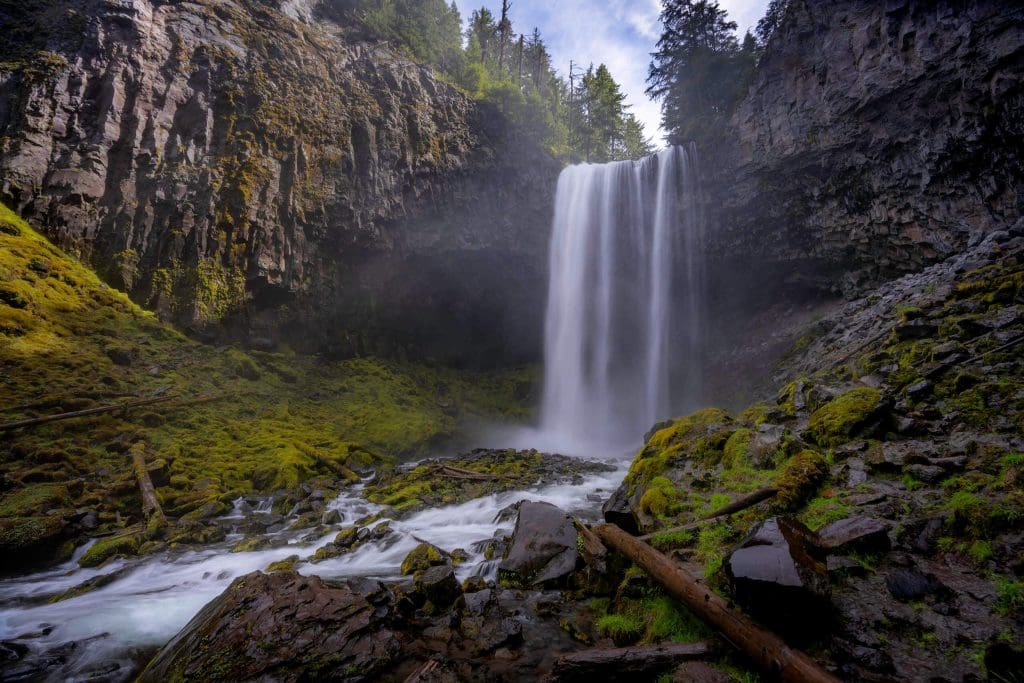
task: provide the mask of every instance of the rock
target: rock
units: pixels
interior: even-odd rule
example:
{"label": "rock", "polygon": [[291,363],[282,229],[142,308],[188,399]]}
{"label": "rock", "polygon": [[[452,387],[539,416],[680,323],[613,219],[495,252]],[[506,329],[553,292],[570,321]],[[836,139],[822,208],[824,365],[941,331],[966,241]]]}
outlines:
{"label": "rock", "polygon": [[724,567],[737,601],[756,617],[786,633],[797,633],[806,628],[820,628],[820,621],[829,610],[830,589],[824,553],[815,534],[799,522],[788,517],[773,517],[755,525],[725,560]]}
{"label": "rock", "polygon": [[897,569],[887,575],[885,581],[888,591],[895,599],[905,602],[922,598],[927,595],[941,590],[943,586],[934,577],[913,570]]}
{"label": "rock", "polygon": [[984,664],[990,681],[1024,681],[1024,649],[1019,642],[1015,645],[1005,642],[994,642],[987,645],[984,656]]}
{"label": "rock", "polygon": [[673,683],[729,683],[735,680],[731,675],[707,663],[698,661],[684,662],[671,673],[669,680]]}
{"label": "rock", "polygon": [[421,543],[408,554],[401,564],[401,571],[402,575],[411,575],[417,572],[423,571],[434,566],[447,565],[451,565],[451,557],[441,549],[429,543]]}
{"label": "rock", "polygon": [[523,625],[519,620],[513,617],[505,617],[498,620],[487,620],[476,636],[477,647],[475,651],[477,655],[489,653],[503,647],[510,648],[520,645],[523,640]]}
{"label": "rock", "polygon": [[455,576],[453,569],[447,565],[437,565],[417,573],[414,577],[414,590],[421,595],[436,608],[444,608],[451,605],[462,593],[462,588]]}
{"label": "rock", "polygon": [[948,477],[947,469],[934,465],[916,464],[905,466],[904,472],[921,481],[929,483],[938,483]]}
{"label": "rock", "polygon": [[[471,98],[403,54],[403,47],[367,37],[345,11],[310,9],[301,20],[280,10],[284,6],[312,7],[314,3],[275,0],[265,14],[212,4],[116,0],[86,7],[21,5],[6,23],[32,30],[54,62],[43,71],[32,71],[36,59],[9,61],[0,83],[0,111],[9,112],[0,136],[11,143],[0,152],[1,192],[65,246],[75,244],[115,285],[201,337],[246,339],[259,348],[270,348],[264,338],[305,350],[388,355],[396,339],[378,330],[403,329],[422,355],[443,360],[529,357],[544,321],[535,304],[546,286],[546,245],[559,162],[491,106]],[[189,241],[230,223],[249,238]],[[43,139],[53,142],[52,156],[30,148]],[[222,318],[235,313],[231,331],[215,327]],[[343,323],[353,339],[328,332]],[[138,122],[138,135],[123,138],[131,122]],[[214,122],[236,122],[211,135]],[[154,284],[163,273],[169,278],[166,288]],[[96,93],[75,84],[98,83]],[[90,141],[86,153],[72,139]],[[295,39],[312,31],[317,40]],[[464,333],[437,335],[442,328]],[[73,32],[55,28],[75,23]]]}
{"label": "rock", "polygon": [[933,386],[931,382],[927,380],[922,380],[913,384],[906,388],[906,392],[909,398],[915,401],[919,401],[925,398],[931,394],[933,390]]}
{"label": "rock", "polygon": [[635,535],[640,533],[639,523],[629,497],[627,484],[623,483],[614,492],[602,507],[602,513],[605,521],[618,526],[628,533]]}
{"label": "rock", "polygon": [[920,554],[929,554],[933,551],[937,538],[941,535],[945,520],[943,516],[914,519],[904,522],[896,540],[900,546],[908,551]]}
{"label": "rock", "polygon": [[350,548],[360,540],[360,528],[352,526],[341,530],[335,537],[332,543],[340,548]]}
{"label": "rock", "polygon": [[893,330],[894,335],[899,341],[917,340],[935,337],[938,332],[937,326],[921,321],[912,321],[905,323],[896,325]]}
{"label": "rock", "polygon": [[330,526],[340,524],[344,519],[342,514],[336,509],[331,509],[324,512],[321,517],[320,524],[324,526]]}
{"label": "rock", "polygon": [[837,555],[829,555],[826,564],[828,574],[830,578],[839,578],[849,576],[862,576],[868,573],[867,569],[859,562],[849,557]]}
{"label": "rock", "polygon": [[475,593],[487,590],[488,584],[486,580],[481,576],[475,575],[467,578],[463,581],[462,587],[465,594]]}
{"label": "rock", "polygon": [[327,586],[319,577],[305,577],[292,572],[280,572],[269,575],[257,572],[236,579],[223,593],[205,606],[155,657],[140,677],[140,681],[195,680],[207,679],[212,671],[223,680],[266,680],[301,681],[305,672],[316,671],[318,678],[344,680],[375,680],[402,648],[397,635],[386,626],[386,614],[348,587]]}
{"label": "rock", "polygon": [[525,501],[520,506],[511,545],[498,568],[499,581],[510,586],[541,586],[555,583],[566,578],[575,570],[579,555],[577,549],[577,533],[571,518],[562,510],[551,504]]}
{"label": "rock", "polygon": [[884,552],[889,550],[891,546],[888,533],[890,527],[889,523],[873,518],[860,516],[848,518],[831,523],[818,530],[818,535],[825,547],[831,552],[843,553],[852,551],[869,553]]}

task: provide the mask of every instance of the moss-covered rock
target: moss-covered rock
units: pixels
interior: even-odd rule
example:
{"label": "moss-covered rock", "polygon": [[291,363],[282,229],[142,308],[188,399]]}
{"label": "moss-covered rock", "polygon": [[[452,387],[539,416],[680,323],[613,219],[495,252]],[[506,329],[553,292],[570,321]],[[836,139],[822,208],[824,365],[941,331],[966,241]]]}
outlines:
{"label": "moss-covered rock", "polygon": [[867,387],[857,387],[835,398],[813,412],[808,420],[807,435],[821,446],[841,445],[855,435],[858,430],[877,418],[883,405],[883,393],[878,389]]}
{"label": "moss-covered rock", "polygon": [[101,565],[109,559],[116,556],[131,556],[137,554],[144,539],[142,534],[134,532],[97,540],[78,560],[80,567],[95,567]]}
{"label": "moss-covered rock", "polygon": [[779,490],[773,501],[775,506],[782,510],[793,510],[810,498],[820,486],[828,475],[828,467],[823,457],[815,451],[805,450],[792,457],[784,466],[774,481],[774,486]]}
{"label": "moss-covered rock", "polygon": [[433,545],[428,543],[421,543],[408,554],[401,564],[401,571],[402,575],[410,575],[427,569],[433,566],[451,564],[450,558],[445,552]]}

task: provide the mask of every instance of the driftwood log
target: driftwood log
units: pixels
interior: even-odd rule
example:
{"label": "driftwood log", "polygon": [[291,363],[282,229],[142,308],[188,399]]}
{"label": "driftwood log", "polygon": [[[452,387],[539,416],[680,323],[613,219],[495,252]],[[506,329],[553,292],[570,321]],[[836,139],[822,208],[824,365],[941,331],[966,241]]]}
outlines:
{"label": "driftwood log", "polygon": [[730,609],[724,599],[700,583],[676,563],[641,540],[610,524],[594,527],[593,532],[608,546],[622,553],[645,570],[671,594],[682,602],[697,616],[719,631],[721,635],[763,669],[784,681],[814,683],[838,683],[838,679],[827,672],[803,652],[791,648],[778,636]]}
{"label": "driftwood log", "polygon": [[156,518],[160,521],[164,521],[164,514],[155,493],[154,486],[148,472],[145,456],[145,449],[140,443],[131,449],[132,460],[142,499],[143,518],[148,519]]}
{"label": "driftwood log", "polygon": [[689,644],[670,644],[616,648],[598,648],[576,652],[560,656],[553,665],[550,678],[560,683],[603,681],[624,681],[647,680],[655,674],[666,671],[686,661],[708,657],[714,650],[708,641]]}
{"label": "driftwood log", "polygon": [[76,411],[21,420],[0,424],[0,433],[16,429],[35,426],[47,423],[120,411],[126,411],[134,408],[156,404],[172,400],[174,396],[160,396],[150,398],[110,405],[102,406]]}
{"label": "driftwood log", "polygon": [[658,535],[688,530],[696,528],[703,522],[712,520],[742,511],[773,497],[779,492],[777,488],[764,488],[718,509],[690,524],[650,533],[639,537],[642,540],[648,540]]}

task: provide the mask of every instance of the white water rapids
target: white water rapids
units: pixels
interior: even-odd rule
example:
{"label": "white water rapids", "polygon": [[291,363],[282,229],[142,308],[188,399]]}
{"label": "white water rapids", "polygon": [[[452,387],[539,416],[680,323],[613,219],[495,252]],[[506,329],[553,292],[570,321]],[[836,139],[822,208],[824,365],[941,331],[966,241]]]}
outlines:
{"label": "white water rapids", "polygon": [[[551,275],[546,324],[544,388],[540,429],[495,430],[482,439],[499,448],[514,445],[619,462],[615,472],[585,477],[581,484],[538,485],[529,490],[492,495],[455,506],[427,510],[390,524],[395,533],[326,562],[298,564],[297,571],[329,578],[359,576],[398,578],[401,561],[422,540],[448,550],[464,548],[471,558],[457,569],[460,579],[474,573],[492,577],[496,562],[486,560],[474,544],[512,531],[514,519],[497,519],[498,513],[521,499],[549,502],[588,520],[598,518],[600,505],[620,483],[642,434],[655,422],[699,395],[702,342],[702,229],[696,201],[695,149],[673,148],[641,161],[569,167],[563,171],[558,184],[550,262]],[[321,537],[310,539],[301,531],[281,531],[271,535],[284,546],[262,551],[231,553],[230,547],[244,536],[239,531],[220,544],[109,563],[101,568],[83,569],[76,564],[85,547],[68,563],[44,572],[0,581],[0,641],[15,640],[30,647],[30,657],[49,659],[48,680],[128,680],[152,651],[166,642],[235,578],[296,554],[304,561],[333,539],[343,525],[383,510],[364,501],[357,486],[328,505],[342,514],[345,521]],[[48,600],[90,579],[110,575],[109,584],[55,604]]]}

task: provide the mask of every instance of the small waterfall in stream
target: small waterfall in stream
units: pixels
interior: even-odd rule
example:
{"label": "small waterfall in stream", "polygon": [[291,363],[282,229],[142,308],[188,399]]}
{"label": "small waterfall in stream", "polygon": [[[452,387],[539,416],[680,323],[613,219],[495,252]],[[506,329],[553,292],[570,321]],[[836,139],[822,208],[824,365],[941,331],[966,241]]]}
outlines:
{"label": "small waterfall in stream", "polygon": [[544,388],[540,432],[561,449],[611,450],[633,446],[652,424],[699,400],[701,385],[704,287],[703,224],[697,200],[698,180],[696,148],[673,147],[643,160],[572,166],[563,171],[558,181],[550,258],[550,286],[546,321]]}

